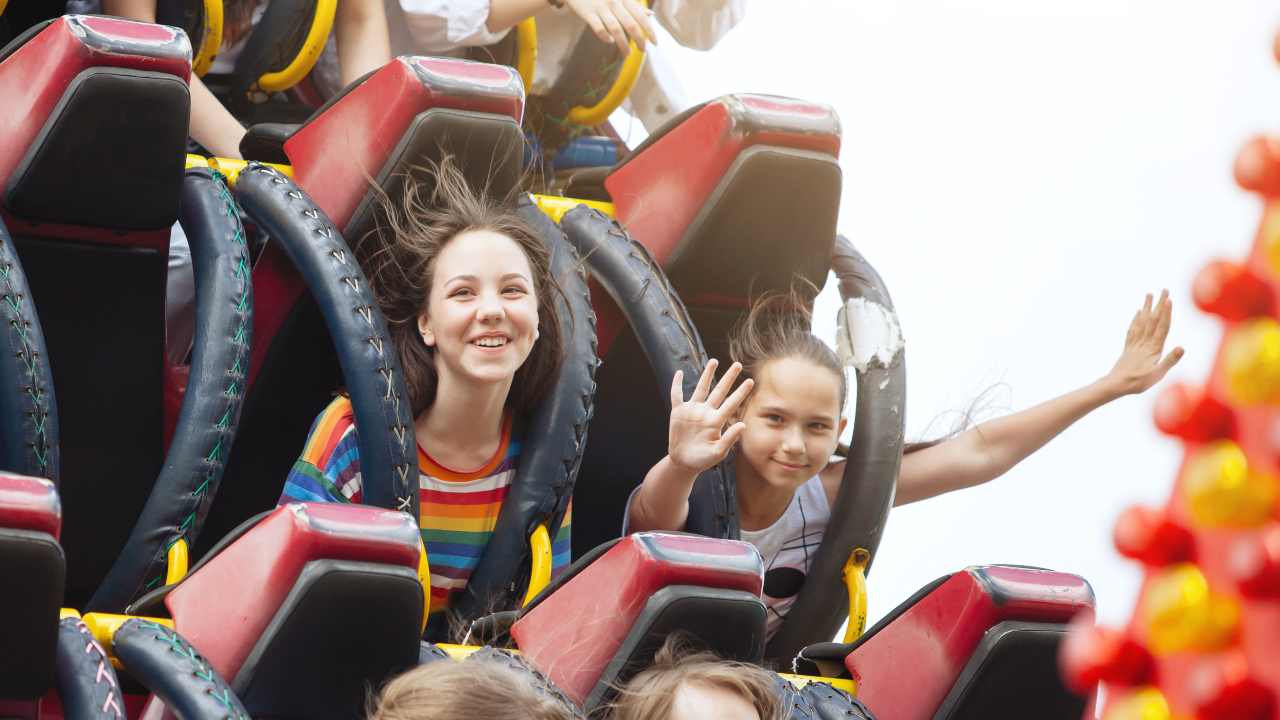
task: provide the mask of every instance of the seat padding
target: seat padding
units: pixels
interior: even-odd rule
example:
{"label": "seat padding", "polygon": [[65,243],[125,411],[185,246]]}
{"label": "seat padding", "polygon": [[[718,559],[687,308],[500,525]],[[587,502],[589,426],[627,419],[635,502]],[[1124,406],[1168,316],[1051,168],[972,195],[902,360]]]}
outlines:
{"label": "seat padding", "polygon": [[859,698],[880,716],[912,718],[932,717],[954,685],[987,632],[1001,622],[1014,621],[1064,624],[1079,612],[1093,607],[1093,591],[1083,577],[1021,566],[974,566],[953,574],[927,592],[913,596],[906,607],[899,607],[890,614],[889,621],[877,625],[851,646],[843,662],[851,676],[859,679]]}
{"label": "seat padding", "polygon": [[0,472],[0,576],[9,580],[9,591],[0,596],[0,613],[5,618],[0,633],[0,698],[34,699],[43,695],[53,683],[58,616],[65,582],[65,558],[57,540],[61,520],[58,496],[52,481]]}
{"label": "seat padding", "polygon": [[61,529],[61,504],[57,490],[53,483],[46,479],[0,472],[0,528],[32,531],[47,534],[57,540]]}
{"label": "seat padding", "polygon": [[[57,19],[9,54],[0,64],[0,136],[0,187],[5,186],[48,120],[73,78],[90,67],[114,67],[172,75],[184,83],[189,82],[191,47],[185,33],[173,28],[106,17],[70,15]],[[85,122],[94,122],[95,118],[85,118]],[[83,173],[92,178],[95,173]]]}
{"label": "seat padding", "polygon": [[[307,503],[282,505],[185,580],[164,600],[180,633],[191,641],[223,677],[234,677],[294,587],[307,564],[317,560],[340,560],[375,563],[416,570],[419,558],[418,528],[410,515],[362,505]],[[334,608],[335,623],[352,608]]]}
{"label": "seat padding", "polygon": [[[749,598],[758,602],[763,582],[763,565],[758,552],[750,543],[681,534],[637,533],[621,540],[549,595],[544,595],[512,626],[510,634],[529,661],[579,704],[585,701],[602,681],[607,683],[606,670],[619,671],[620,654],[636,649],[638,638],[629,638],[635,626],[644,623],[661,626],[662,630],[682,629],[698,636],[698,627],[682,627],[675,617],[660,617],[669,606],[688,601],[693,595],[677,590],[681,586],[698,590],[696,604],[705,605],[708,598],[719,594],[725,602],[738,605]],[[667,598],[668,602],[656,608],[650,598]],[[763,610],[761,605],[759,629],[763,642]],[[750,635],[750,628],[743,627],[739,632]],[[694,615],[704,619],[704,611]]]}

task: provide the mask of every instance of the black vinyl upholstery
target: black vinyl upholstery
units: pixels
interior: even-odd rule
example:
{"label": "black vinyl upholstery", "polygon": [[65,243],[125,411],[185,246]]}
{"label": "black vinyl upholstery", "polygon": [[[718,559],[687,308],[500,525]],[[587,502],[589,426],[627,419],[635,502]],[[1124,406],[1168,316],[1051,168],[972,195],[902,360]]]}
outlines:
{"label": "black vinyl upholstery", "polygon": [[0,698],[33,699],[41,696],[53,685],[55,652],[58,627],[58,615],[63,592],[65,561],[62,549],[54,538],[45,532],[0,528],[0,577],[8,578],[10,591],[0,594],[0,611],[5,619],[0,627],[0,692]]}

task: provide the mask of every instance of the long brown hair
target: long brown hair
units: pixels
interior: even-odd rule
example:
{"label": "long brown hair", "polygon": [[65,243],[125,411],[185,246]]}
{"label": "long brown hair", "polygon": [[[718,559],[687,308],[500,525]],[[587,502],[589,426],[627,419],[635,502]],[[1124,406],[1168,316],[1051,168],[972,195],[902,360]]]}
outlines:
{"label": "long brown hair", "polygon": [[760,373],[770,361],[793,357],[800,357],[832,372],[840,381],[838,416],[843,418],[847,392],[847,381],[845,371],[835,352],[811,332],[812,316],[811,304],[816,290],[812,285],[798,282],[787,293],[775,292],[765,293],[754,300],[747,315],[734,326],[729,335],[729,351],[731,359],[743,365],[743,379],[754,378],[759,382]]}
{"label": "long brown hair", "polygon": [[515,375],[507,401],[512,410],[526,414],[534,410],[555,382],[564,357],[555,299],[564,293],[550,272],[550,250],[528,223],[519,216],[512,198],[495,199],[472,189],[453,161],[447,155],[441,162],[422,167],[405,179],[404,189],[397,203],[382,194],[376,228],[357,244],[356,251],[386,320],[403,369],[413,414],[417,416],[434,402],[438,379],[432,349],[423,344],[416,320],[427,308],[436,258],[446,245],[467,231],[488,230],[507,236],[521,248],[530,266],[538,306],[539,338]]}
{"label": "long brown hair", "polygon": [[746,663],[722,660],[711,652],[693,652],[685,637],[673,633],[658,651],[651,666],[634,677],[621,689],[608,714],[608,720],[662,720],[670,718],[679,689],[688,684],[714,687],[728,691],[742,698],[755,709],[761,720],[781,720],[784,710],[774,678],[764,669]]}

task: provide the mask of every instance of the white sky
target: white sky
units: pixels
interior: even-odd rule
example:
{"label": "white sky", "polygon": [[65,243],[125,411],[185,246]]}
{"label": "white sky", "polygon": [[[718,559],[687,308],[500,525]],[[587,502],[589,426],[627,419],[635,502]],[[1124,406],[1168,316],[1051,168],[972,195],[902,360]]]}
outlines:
{"label": "white sky", "polygon": [[[921,439],[938,416],[966,408],[983,389],[1000,382],[995,409],[1020,409],[1095,379],[1111,367],[1142,293],[1169,286],[1176,304],[1172,340],[1189,351],[1171,377],[1201,381],[1221,339],[1218,322],[1195,311],[1189,295],[1192,276],[1212,255],[1241,258],[1252,242],[1261,204],[1235,186],[1230,173],[1235,151],[1249,135],[1280,125],[1280,72],[1271,59],[1271,37],[1280,24],[1280,9],[1265,0],[1218,2],[1179,0],[753,0],[747,18],[710,53],[694,53],[665,42],[693,102],[736,91],[773,93],[834,104],[842,120],[844,191],[839,227],[884,276],[897,305],[908,347],[908,439]],[[871,578],[870,621],[877,619],[929,580],[971,564],[1003,562],[1043,566],[1083,574],[1096,588],[1102,620],[1119,624],[1130,612],[1139,579],[1138,569],[1117,556],[1109,540],[1114,516],[1132,502],[1164,503],[1180,458],[1179,444],[1158,434],[1150,421],[1155,391],[1103,407],[997,482],[893,511]],[[817,327],[831,340],[837,299],[829,287],[819,303]]]}

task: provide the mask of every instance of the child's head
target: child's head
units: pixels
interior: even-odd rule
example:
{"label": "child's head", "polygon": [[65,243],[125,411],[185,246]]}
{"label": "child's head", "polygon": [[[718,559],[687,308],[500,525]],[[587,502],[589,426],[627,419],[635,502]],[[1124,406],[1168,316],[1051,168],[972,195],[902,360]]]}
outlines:
{"label": "child's head", "polygon": [[655,655],[653,665],[637,675],[621,690],[609,716],[609,720],[775,720],[781,717],[783,710],[773,678],[767,671],[753,665],[722,660],[709,652],[691,653],[678,637],[672,636]]}
{"label": "child's head", "polygon": [[385,686],[369,713],[369,720],[452,720],[458,718],[485,718],[491,720],[574,720],[582,716],[562,697],[537,684],[546,682],[534,673],[520,672],[497,661],[471,659],[466,661],[438,660],[403,673]]}
{"label": "child's head", "polygon": [[431,405],[441,382],[461,382],[469,385],[504,384],[511,389],[507,401],[516,411],[531,412],[554,382],[563,354],[554,298],[559,289],[550,272],[548,248],[510,203],[489,198],[470,189],[460,171],[448,159],[429,170],[427,182],[408,181],[397,208],[385,202],[379,229],[360,246],[362,260],[386,318],[402,364],[415,416]]}
{"label": "child's head", "polygon": [[760,480],[781,487],[797,487],[824,468],[835,450],[845,423],[843,412],[847,391],[846,376],[835,352],[810,332],[811,314],[803,296],[794,288],[790,294],[767,294],[756,300],[745,318],[732,331],[729,340],[730,358],[742,364],[744,377],[754,378],[755,387],[740,411],[745,427],[739,445],[739,463],[745,462]]}

